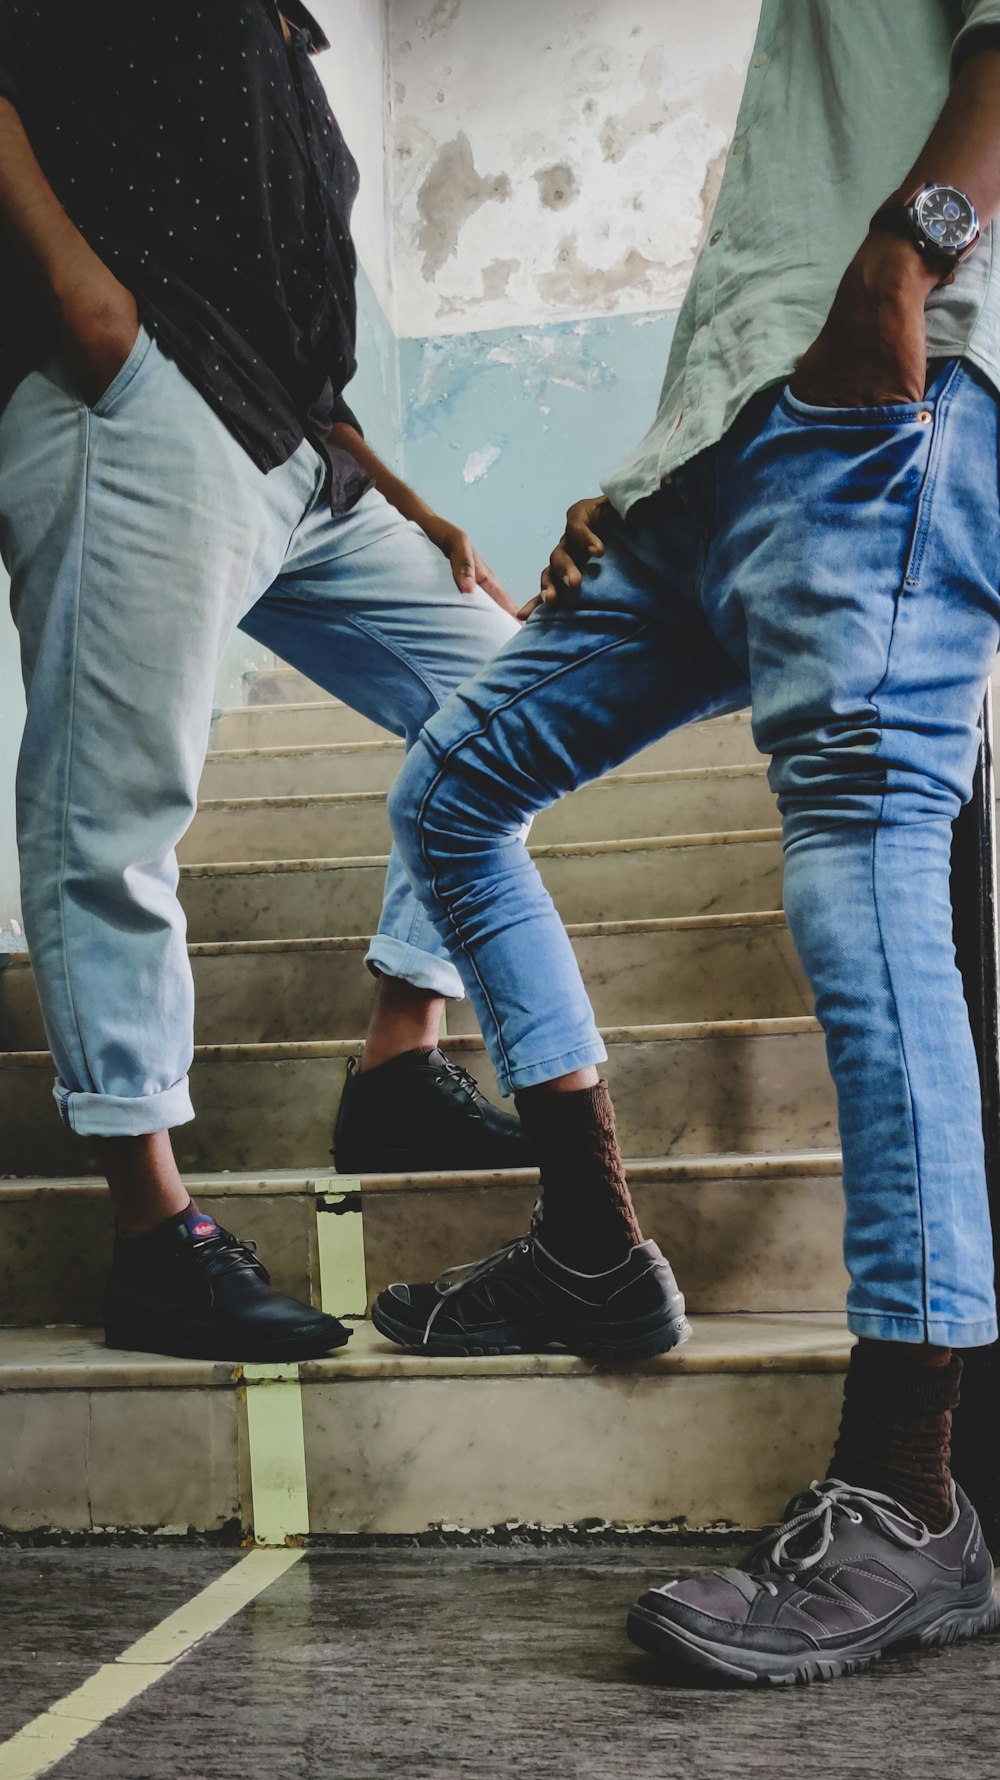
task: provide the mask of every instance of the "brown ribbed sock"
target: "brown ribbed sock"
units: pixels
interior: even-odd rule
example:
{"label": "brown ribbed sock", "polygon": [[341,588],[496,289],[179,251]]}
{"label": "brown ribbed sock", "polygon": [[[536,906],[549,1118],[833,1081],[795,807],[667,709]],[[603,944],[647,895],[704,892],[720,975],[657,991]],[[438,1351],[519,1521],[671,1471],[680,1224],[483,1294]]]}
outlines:
{"label": "brown ribbed sock", "polygon": [[614,1267],[643,1239],[629,1192],[616,1135],[614,1110],[605,1080],[591,1088],[557,1092],[535,1089],[519,1092],[515,1097],[522,1123],[538,1157],[542,1184],[541,1241],[558,1260],[582,1273],[601,1273]]}
{"label": "brown ribbed sock", "polygon": [[852,1351],[840,1431],[829,1474],[846,1482],[890,1496],[922,1520],[933,1534],[944,1531],[952,1516],[950,1456],[952,1416],[958,1403],[962,1358],[952,1355],[943,1363],[927,1364],[923,1350],[900,1342],[875,1346],[860,1345]]}

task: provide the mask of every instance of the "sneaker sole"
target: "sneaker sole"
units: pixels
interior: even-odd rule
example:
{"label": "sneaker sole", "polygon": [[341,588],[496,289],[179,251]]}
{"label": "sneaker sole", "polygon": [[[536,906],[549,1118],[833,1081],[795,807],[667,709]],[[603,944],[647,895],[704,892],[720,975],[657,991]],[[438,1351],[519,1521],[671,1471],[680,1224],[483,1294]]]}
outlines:
{"label": "sneaker sole", "polygon": [[108,1349],[161,1354],[173,1357],[197,1360],[258,1363],[285,1362],[322,1358],[346,1345],[353,1331],[345,1330],[340,1337],[322,1336],[270,1343],[256,1341],[237,1344],[233,1341],[201,1342],[155,1336],[141,1329],[110,1325],[105,1332],[105,1345]]}
{"label": "sneaker sole", "polygon": [[684,1301],[680,1294],[663,1315],[637,1323],[634,1331],[609,1334],[607,1328],[591,1325],[558,1329],[543,1339],[537,1330],[508,1326],[496,1329],[478,1339],[467,1335],[433,1333],[426,1342],[422,1334],[386,1313],[379,1298],[372,1307],[371,1318],[375,1328],[394,1343],[409,1350],[435,1357],[487,1357],[564,1350],[599,1363],[617,1363],[647,1359],[668,1352],[690,1340],[693,1330],[684,1312]]}
{"label": "sneaker sole", "polygon": [[879,1643],[862,1643],[849,1652],[826,1656],[819,1652],[790,1656],[739,1649],[704,1639],[639,1605],[632,1609],[625,1625],[631,1641],[674,1672],[679,1682],[696,1677],[726,1686],[791,1686],[835,1679],[864,1671],[885,1654],[910,1649],[933,1649],[1000,1630],[1000,1581],[994,1579],[972,1599],[942,1609],[939,1603],[928,1603]]}

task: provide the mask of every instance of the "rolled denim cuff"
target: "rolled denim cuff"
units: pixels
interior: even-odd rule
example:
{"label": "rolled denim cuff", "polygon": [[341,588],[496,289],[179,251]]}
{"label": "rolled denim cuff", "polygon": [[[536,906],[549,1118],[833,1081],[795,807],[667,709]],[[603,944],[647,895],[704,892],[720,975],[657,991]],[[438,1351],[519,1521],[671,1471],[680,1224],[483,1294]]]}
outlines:
{"label": "rolled denim cuff", "polygon": [[961,1320],[902,1316],[849,1310],[847,1327],[858,1337],[880,1341],[964,1348],[990,1345],[997,1340],[998,1326],[995,1317],[966,1322]]}
{"label": "rolled denim cuff", "polygon": [[187,1077],[167,1089],[152,1095],[129,1097],[105,1095],[70,1090],[60,1081],[56,1082],[53,1092],[63,1120],[72,1131],[83,1136],[114,1137],[148,1135],[192,1121],[195,1115],[190,1096]]}
{"label": "rolled denim cuff", "polygon": [[388,935],[378,934],[374,938],[364,961],[373,975],[392,977],[406,982],[414,987],[451,1000],[464,1000],[464,987],[457,969],[448,961]]}

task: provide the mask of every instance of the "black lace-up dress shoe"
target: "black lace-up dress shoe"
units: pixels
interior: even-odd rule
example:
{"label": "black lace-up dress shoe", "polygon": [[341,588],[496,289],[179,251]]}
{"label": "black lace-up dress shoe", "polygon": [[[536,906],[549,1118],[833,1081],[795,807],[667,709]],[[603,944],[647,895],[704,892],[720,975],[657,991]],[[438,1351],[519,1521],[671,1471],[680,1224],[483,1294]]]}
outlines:
{"label": "black lace-up dress shoe", "polygon": [[205,1214],[182,1214],[138,1240],[117,1238],[103,1309],[107,1347],[198,1358],[237,1361],[290,1361],[321,1356],[347,1343],[351,1332],[335,1318],[274,1290],[252,1244],[241,1241]]}
{"label": "black lace-up dress shoe", "polygon": [[438,1049],[410,1052],[362,1074],[350,1065],[335,1127],[333,1153],[338,1173],[399,1173],[526,1168],[534,1165],[531,1150],[518,1118],[498,1110],[485,1098],[473,1077]]}
{"label": "black lace-up dress shoe", "polygon": [[814,1485],[790,1504],[784,1523],[755,1548],[741,1565],[708,1572],[649,1591],[629,1614],[627,1635],[680,1679],[694,1671],[723,1684],[787,1684],[833,1678],[863,1669],[892,1648],[929,1648],[991,1632],[1000,1625],[1000,1604],[992,1563],[975,1511],[961,1490],[956,1490],[952,1522],[937,1536],[891,1498],[832,1480]]}
{"label": "black lace-up dress shoe", "polygon": [[383,1335],[405,1347],[437,1355],[494,1355],[559,1347],[599,1361],[639,1360],[670,1350],[691,1336],[683,1300],[671,1268],[654,1242],[637,1244],[619,1265],[599,1275],[585,1275],[566,1267],[547,1252],[534,1231],[481,1262],[451,1269],[432,1284],[391,1286],[376,1298],[371,1321]]}

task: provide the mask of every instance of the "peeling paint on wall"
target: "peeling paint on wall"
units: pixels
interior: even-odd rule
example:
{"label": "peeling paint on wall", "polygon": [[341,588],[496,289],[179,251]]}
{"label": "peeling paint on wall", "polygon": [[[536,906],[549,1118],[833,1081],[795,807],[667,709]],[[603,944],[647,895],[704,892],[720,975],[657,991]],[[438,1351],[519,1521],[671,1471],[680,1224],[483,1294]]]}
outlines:
{"label": "peeling paint on wall", "polygon": [[394,255],[400,334],[413,337],[558,321],[574,316],[674,309],[682,299],[715,199],[756,27],[760,0],[715,0],[698,8],[682,0],[436,0],[391,0],[390,17],[395,99],[393,110]]}
{"label": "peeling paint on wall", "polygon": [[421,221],[416,243],[423,255],[422,275],[426,281],[432,281],[448,259],[457,252],[459,233],[466,222],[484,205],[492,201],[503,202],[511,196],[511,181],[507,174],[481,175],[477,172],[468,136],[462,131],[457,137],[440,148],[420,187],[417,197],[417,208]]}

